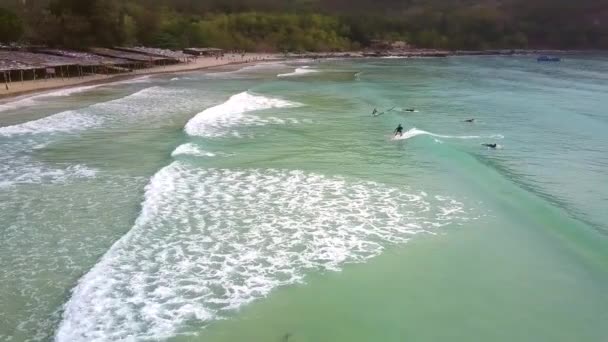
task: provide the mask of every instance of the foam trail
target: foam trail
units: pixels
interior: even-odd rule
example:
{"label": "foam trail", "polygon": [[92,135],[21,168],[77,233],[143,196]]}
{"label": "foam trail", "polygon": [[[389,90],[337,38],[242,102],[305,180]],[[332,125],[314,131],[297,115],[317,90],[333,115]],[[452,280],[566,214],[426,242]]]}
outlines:
{"label": "foam trail", "polygon": [[266,123],[255,116],[249,115],[244,115],[244,113],[261,110],[275,108],[285,108],[301,106],[301,104],[281,99],[267,97],[259,95],[254,95],[248,92],[244,92],[234,95],[222,104],[209,108],[198,114],[187,123],[185,127],[186,133],[193,136],[216,137],[227,134],[226,129],[227,128],[241,124],[263,124]]}
{"label": "foam trail", "polygon": [[230,71],[214,72],[209,72],[202,74],[203,77],[212,78],[244,78],[249,77],[245,74],[248,72],[262,70],[270,70],[279,68],[283,68],[287,67],[284,63],[278,62],[269,61],[267,62],[257,63],[253,65],[244,66],[237,70]]}
{"label": "foam trail", "polygon": [[501,135],[479,136],[456,136],[436,134],[415,128],[413,128],[405,132],[404,132],[402,136],[395,136],[391,139],[396,140],[404,140],[412,138],[421,135],[427,135],[432,136],[437,138],[454,139],[502,139],[505,137]]}
{"label": "foam trail", "polygon": [[150,76],[146,75],[137,78],[121,81],[86,86],[72,87],[25,97],[21,97],[15,101],[0,104],[0,112],[36,105],[40,99],[55,97],[64,97],[83,92],[89,91],[96,88],[122,84],[144,83],[149,82]]}
{"label": "foam trail", "polygon": [[[23,135],[27,134],[31,135],[45,133],[64,133],[78,131],[100,126],[111,116],[123,109],[129,101],[136,100],[149,95],[157,87],[150,87],[121,98],[106,102],[94,104],[88,107],[76,110],[70,110],[51,115],[43,118],[15,125],[0,127],[0,136],[4,136]],[[109,115],[101,115],[107,113]],[[92,113],[96,111],[99,113]]]}
{"label": "foam trail", "polygon": [[[26,160],[12,159],[9,165],[4,165],[0,166],[0,189],[14,186],[20,184],[39,184],[44,182],[49,183],[64,183],[74,179],[88,179],[96,177],[98,170],[90,168],[82,164],[71,165],[64,169],[52,168],[41,163],[37,163]],[[4,156],[0,156],[0,161],[4,162]]]}
{"label": "foam trail", "polygon": [[172,153],[172,157],[183,155],[189,155],[203,157],[215,157],[216,153],[211,152],[203,150],[195,144],[191,143],[186,143],[188,144],[183,144],[177,147]]}
{"label": "foam trail", "polygon": [[447,197],[433,196],[403,188],[393,188],[379,183],[354,181],[299,171],[268,169],[241,170],[196,168],[187,163],[176,161],[159,171],[148,184],[141,213],[131,230],[115,244],[79,282],[67,303],[56,337],[57,342],[137,340],[164,340],[182,331],[187,321],[208,322],[231,314],[241,306],[268,295],[274,288],[303,281],[305,275],[312,270],[340,270],[345,263],[363,262],[379,254],[389,245],[406,242],[416,233],[428,233],[447,224],[469,219],[470,215],[461,203]]}
{"label": "foam trail", "polygon": [[253,65],[246,66],[238,70],[238,72],[249,71],[253,70],[266,69],[272,69],[283,68],[287,67],[284,63],[276,61],[267,61],[269,62],[265,62],[257,63]]}
{"label": "foam trail", "polygon": [[297,68],[293,71],[295,72],[280,74],[278,74],[277,77],[283,77],[300,76],[313,73],[317,73],[320,71],[313,69],[312,69],[308,66],[303,66],[305,67]]}
{"label": "foam trail", "polygon": [[121,81],[112,82],[103,84],[98,85],[100,86],[108,86],[113,85],[128,84],[149,83],[152,81],[152,75],[145,75],[139,77],[128,79]]}
{"label": "foam trail", "polygon": [[75,111],[66,111],[36,120],[12,126],[0,127],[0,136],[10,136],[15,135],[30,134],[68,132],[85,129],[97,126],[103,122],[102,118],[97,117]]}
{"label": "foam trail", "polygon": [[101,84],[99,85],[85,86],[69,88],[59,90],[26,97],[15,101],[6,103],[4,104],[0,104],[0,112],[10,110],[17,109],[22,107],[26,107],[34,105],[42,98],[55,97],[62,97],[67,96],[78,93],[84,92],[102,86]]}

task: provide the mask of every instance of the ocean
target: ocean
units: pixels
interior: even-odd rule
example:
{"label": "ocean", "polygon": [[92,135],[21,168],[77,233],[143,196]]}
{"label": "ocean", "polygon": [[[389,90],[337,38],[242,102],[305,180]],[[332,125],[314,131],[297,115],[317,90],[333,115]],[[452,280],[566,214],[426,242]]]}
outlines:
{"label": "ocean", "polygon": [[[608,183],[608,56],[572,55],[557,63],[540,63],[528,56],[500,57],[452,57],[440,59],[365,59],[305,60],[264,63],[232,71],[221,70],[139,78],[130,81],[55,91],[0,104],[0,341],[313,341],[606,341],[608,337]],[[405,128],[402,137],[392,135],[399,123]]]}

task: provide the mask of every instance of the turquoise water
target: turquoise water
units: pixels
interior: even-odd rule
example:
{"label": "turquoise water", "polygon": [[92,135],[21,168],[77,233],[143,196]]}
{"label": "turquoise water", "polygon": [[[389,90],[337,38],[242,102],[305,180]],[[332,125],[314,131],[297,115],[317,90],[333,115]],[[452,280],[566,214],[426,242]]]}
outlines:
{"label": "turquoise water", "polygon": [[[558,64],[540,64],[527,57],[470,57],[439,59],[384,59],[282,62],[229,71],[142,78],[130,82],[60,91],[0,104],[0,268],[0,339],[16,341],[106,341],[131,340],[212,341],[433,341],[605,341],[608,335],[608,213],[608,115],[604,110],[608,104],[608,59],[601,56],[573,56]],[[394,140],[391,133],[400,122],[405,128],[404,136]],[[498,149],[484,148],[481,143],[498,143]],[[385,114],[371,117],[374,107]]]}

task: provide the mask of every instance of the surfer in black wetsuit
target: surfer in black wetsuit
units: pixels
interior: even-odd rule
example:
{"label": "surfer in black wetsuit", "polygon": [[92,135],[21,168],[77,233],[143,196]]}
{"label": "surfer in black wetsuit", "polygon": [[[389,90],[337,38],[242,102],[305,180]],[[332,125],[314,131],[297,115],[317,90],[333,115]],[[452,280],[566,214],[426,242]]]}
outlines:
{"label": "surfer in black wetsuit", "polygon": [[403,132],[403,128],[401,124],[399,124],[395,130],[394,132],[394,136],[397,136],[398,133],[400,135],[398,136],[402,136]]}
{"label": "surfer in black wetsuit", "polygon": [[413,108],[409,108],[404,110],[407,112],[415,112],[415,109]]}
{"label": "surfer in black wetsuit", "polygon": [[495,149],[497,148],[497,144],[495,143],[491,144],[485,143],[487,144],[481,144],[484,146],[490,148]]}
{"label": "surfer in black wetsuit", "polygon": [[372,113],[372,116],[378,116],[376,114],[378,113],[377,109],[375,107]]}
{"label": "surfer in black wetsuit", "polygon": [[473,118],[471,119],[464,120],[464,122],[472,123],[476,120]]}

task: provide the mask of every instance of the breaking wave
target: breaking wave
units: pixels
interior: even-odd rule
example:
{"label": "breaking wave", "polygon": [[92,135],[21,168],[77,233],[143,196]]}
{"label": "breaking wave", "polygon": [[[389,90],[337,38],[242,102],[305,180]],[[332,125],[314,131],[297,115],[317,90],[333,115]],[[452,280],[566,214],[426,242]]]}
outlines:
{"label": "breaking wave", "polygon": [[291,73],[278,74],[277,77],[283,77],[300,76],[308,74],[317,73],[320,71],[318,70],[312,69],[308,66],[302,66],[304,67],[296,68],[293,73],[292,71]]}
{"label": "breaking wave", "polygon": [[420,130],[416,128],[413,128],[405,132],[404,132],[402,136],[397,136],[393,137],[393,140],[405,140],[421,135],[427,135],[432,136],[437,138],[452,139],[502,139],[505,137],[499,134],[484,136],[468,135],[470,136],[463,136],[443,135],[425,131],[424,130]]}
{"label": "breaking wave", "polygon": [[229,100],[221,104],[207,109],[199,113],[186,124],[185,129],[186,133],[193,136],[214,137],[222,136],[227,134],[226,128],[238,125],[264,125],[270,123],[280,123],[283,119],[275,118],[263,119],[253,115],[245,115],[245,113],[255,111],[267,109],[297,107],[302,104],[281,99],[252,94],[248,92],[243,92],[232,96]]}
{"label": "breaking wave", "polygon": [[178,333],[187,321],[207,322],[224,317],[249,302],[264,297],[277,287],[302,282],[309,271],[316,270],[338,271],[347,263],[359,263],[377,255],[388,246],[406,242],[415,234],[432,232],[446,224],[468,220],[469,215],[461,202],[445,197],[429,195],[406,188],[396,188],[373,182],[350,181],[340,177],[329,177],[318,174],[278,169],[231,170],[227,169],[199,169],[177,160],[156,174],[147,187],[142,210],[132,229],[111,248],[91,271],[80,280],[65,308],[63,319],[57,334],[57,341],[90,341],[136,339],[165,339]]}

